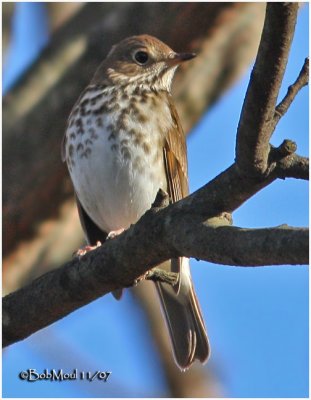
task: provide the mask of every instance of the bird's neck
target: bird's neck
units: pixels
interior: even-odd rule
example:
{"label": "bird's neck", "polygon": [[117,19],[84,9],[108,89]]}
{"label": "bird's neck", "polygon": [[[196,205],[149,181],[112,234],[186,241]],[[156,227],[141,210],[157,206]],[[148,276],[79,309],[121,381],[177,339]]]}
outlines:
{"label": "bird's neck", "polygon": [[169,93],[171,92],[171,86],[173,77],[175,72],[175,68],[159,72],[157,75],[153,74],[144,74],[140,76],[128,76],[120,73],[111,68],[108,68],[103,75],[102,73],[102,69],[98,69],[95,74],[91,82],[91,85],[104,87],[108,90],[112,90],[112,88],[116,88],[119,90],[125,90],[128,94],[139,91],[142,92],[161,92],[165,91]]}

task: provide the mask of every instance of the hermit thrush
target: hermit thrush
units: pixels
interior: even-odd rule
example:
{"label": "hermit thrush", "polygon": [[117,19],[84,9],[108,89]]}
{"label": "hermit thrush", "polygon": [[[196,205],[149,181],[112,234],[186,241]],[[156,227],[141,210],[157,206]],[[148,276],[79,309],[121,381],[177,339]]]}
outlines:
{"label": "hermit thrush", "polygon": [[[66,160],[75,191],[81,223],[89,244],[93,245],[106,239],[109,232],[125,229],[137,221],[153,202],[160,187],[168,192],[172,203],[188,195],[187,160],[185,137],[170,92],[171,84],[175,71],[179,64],[194,57],[193,53],[177,53],[156,38],[146,35],[129,37],[113,47],[76,103],[70,115],[62,149],[62,158]],[[179,283],[174,287],[161,283],[156,284],[172,342],[175,359],[181,369],[187,369],[196,358],[204,362],[209,354],[209,345],[206,330],[191,278],[188,258],[178,258],[165,263],[160,267],[179,272]]]}

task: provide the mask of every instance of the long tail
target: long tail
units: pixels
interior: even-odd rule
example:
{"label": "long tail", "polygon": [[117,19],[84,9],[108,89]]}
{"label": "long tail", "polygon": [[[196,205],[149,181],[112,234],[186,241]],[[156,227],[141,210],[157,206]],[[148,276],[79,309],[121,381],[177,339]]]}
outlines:
{"label": "long tail", "polygon": [[195,293],[190,274],[189,261],[187,258],[182,258],[180,264],[180,281],[178,293],[171,285],[157,282],[156,285],[160,298],[163,310],[169,331],[174,352],[175,359],[179,367],[183,370],[187,369],[197,359],[204,363],[207,359],[210,352],[210,348],[207,333],[198,301]]}

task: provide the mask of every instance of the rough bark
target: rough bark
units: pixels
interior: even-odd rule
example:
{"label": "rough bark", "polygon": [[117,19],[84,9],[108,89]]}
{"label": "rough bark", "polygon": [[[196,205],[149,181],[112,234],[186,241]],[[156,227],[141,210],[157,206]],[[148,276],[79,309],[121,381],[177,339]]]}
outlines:
{"label": "rough bark", "polygon": [[[269,146],[269,142],[275,126],[273,123],[277,98],[287,63],[289,51],[294,33],[298,7],[298,2],[294,7],[293,3],[279,4],[276,6],[272,3],[268,3],[266,17],[261,40],[255,64],[251,76],[251,83],[248,87],[238,127],[237,144],[236,154],[237,158],[237,163],[242,170],[247,170],[249,174],[265,175],[268,166]],[[266,61],[273,59],[273,63]]]}

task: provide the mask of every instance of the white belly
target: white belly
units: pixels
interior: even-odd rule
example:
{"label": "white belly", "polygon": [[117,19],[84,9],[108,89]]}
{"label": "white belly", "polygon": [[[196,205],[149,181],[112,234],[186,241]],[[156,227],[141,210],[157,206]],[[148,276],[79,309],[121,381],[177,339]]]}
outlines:
{"label": "white belly", "polygon": [[[167,184],[163,156],[163,145],[165,133],[171,128],[173,123],[168,103],[165,95],[154,96],[152,92],[147,93],[147,98],[144,104],[135,103],[135,107],[128,114],[128,101],[123,99],[122,94],[127,94],[132,101],[135,97],[128,86],[123,93],[118,93],[117,98],[113,99],[113,88],[108,88],[105,92],[96,89],[88,91],[80,100],[79,107],[74,109],[69,119],[69,124],[66,134],[65,156],[76,193],[84,209],[94,222],[105,232],[127,227],[138,220],[151,206],[159,189],[167,190]],[[114,112],[100,111],[100,107],[104,105],[110,106],[114,106]],[[93,97],[97,99],[96,107],[92,102]],[[87,104],[83,106],[84,99],[90,99]],[[98,95],[103,96],[98,101]],[[121,120],[122,124],[118,125]]]}
{"label": "white belly", "polygon": [[[162,148],[158,149],[159,138],[155,136],[153,132],[144,132],[143,139],[144,147],[137,145],[128,133],[123,131],[118,132],[117,139],[113,140],[108,140],[109,134],[106,123],[98,137],[91,146],[87,157],[81,157],[81,151],[76,151],[72,159],[74,161],[70,172],[76,193],[84,209],[94,222],[103,230],[107,232],[127,227],[131,224],[136,222],[143,213],[150,208],[159,189],[167,190],[164,168]],[[148,150],[147,154],[144,148]]]}

